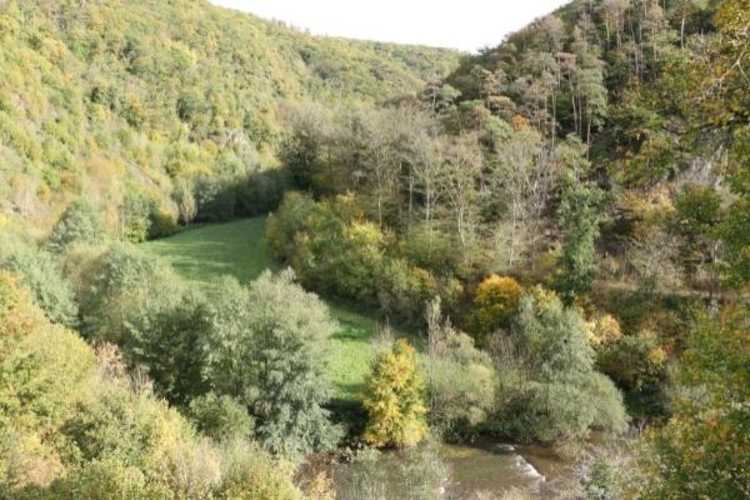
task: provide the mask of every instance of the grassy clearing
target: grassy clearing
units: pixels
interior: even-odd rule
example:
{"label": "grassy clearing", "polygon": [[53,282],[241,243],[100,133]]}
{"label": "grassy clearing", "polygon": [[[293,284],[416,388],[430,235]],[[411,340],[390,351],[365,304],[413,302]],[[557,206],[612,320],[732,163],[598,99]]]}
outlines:
{"label": "grassy clearing", "polygon": [[[167,260],[183,277],[204,287],[210,287],[223,275],[232,275],[245,284],[256,278],[266,269],[278,270],[278,266],[272,260],[264,238],[265,218],[260,217],[223,224],[200,226],[172,237],[144,244],[147,250]],[[374,353],[372,339],[378,329],[376,315],[355,310],[351,307],[340,303],[328,302],[333,316],[342,327],[332,338],[330,349],[331,356],[329,370],[331,379],[336,385],[338,397],[344,399],[358,399]]]}

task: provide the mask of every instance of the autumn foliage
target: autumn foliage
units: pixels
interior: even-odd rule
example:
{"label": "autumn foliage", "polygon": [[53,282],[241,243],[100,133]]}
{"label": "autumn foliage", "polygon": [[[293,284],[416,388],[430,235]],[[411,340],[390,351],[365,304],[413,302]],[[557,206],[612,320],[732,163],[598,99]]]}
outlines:
{"label": "autumn foliage", "polygon": [[516,280],[510,277],[503,277],[493,274],[487,278],[478,286],[474,300],[473,329],[479,337],[480,341],[498,329],[506,327],[511,317],[517,310],[523,290]]}
{"label": "autumn foliage", "polygon": [[405,339],[395,342],[390,352],[385,352],[379,355],[374,362],[372,374],[368,382],[364,405],[369,415],[369,420],[364,437],[369,444],[379,447],[406,447],[416,445],[427,435],[427,425],[425,419],[426,410],[423,400],[424,383],[418,371],[415,351]]}

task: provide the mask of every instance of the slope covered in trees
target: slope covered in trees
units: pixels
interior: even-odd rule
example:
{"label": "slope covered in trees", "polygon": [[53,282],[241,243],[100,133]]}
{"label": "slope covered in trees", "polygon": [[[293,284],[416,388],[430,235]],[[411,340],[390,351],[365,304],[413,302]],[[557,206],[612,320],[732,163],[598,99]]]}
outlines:
{"label": "slope covered in trees", "polygon": [[[547,484],[542,494],[582,498],[742,498],[750,491],[745,465],[748,419],[748,286],[750,282],[749,138],[750,4],[747,0],[578,0],[509,37],[502,45],[459,60],[450,52],[317,38],[198,2],[111,2],[2,2],[0,13],[0,68],[9,76],[0,83],[1,197],[0,274],[0,404],[8,432],[0,436],[0,493],[49,495],[72,488],[114,487],[125,473],[136,476],[159,497],[186,486],[153,470],[190,462],[198,434],[212,454],[223,457],[228,443],[243,442],[264,467],[276,460],[302,461],[345,445],[401,448],[434,436],[464,442],[482,438],[556,446],[580,461],[567,484]],[[247,284],[223,277],[209,290],[181,278],[167,262],[130,244],[181,230],[194,221],[209,222],[269,211],[263,244],[241,244],[237,276],[258,278]],[[365,387],[347,409],[332,404],[329,356],[337,324],[318,294],[380,311],[386,323],[376,345],[361,346],[374,356]],[[357,455],[347,498],[389,491],[368,450]],[[433,498],[442,485],[418,471],[444,469],[427,446],[409,457],[415,498]],[[147,464],[127,452],[118,462],[101,462],[101,449],[120,449],[108,438],[129,425],[150,437],[140,449]],[[225,456],[204,488],[229,498],[235,476],[251,481],[243,454],[236,468]],[[71,394],[55,391],[55,375],[73,351],[84,361],[69,373]],[[110,369],[73,331],[93,346],[106,345],[123,376],[101,379],[96,373]],[[162,453],[161,434],[149,433],[151,417],[174,429],[172,455]],[[265,248],[285,272],[255,276]],[[325,499],[332,489],[324,473],[304,489]],[[137,399],[146,419],[127,420],[118,409]],[[394,340],[390,323],[423,335]],[[284,468],[277,491],[296,495]],[[627,428],[640,436],[620,446]],[[592,431],[602,435],[603,447],[589,441]],[[15,439],[28,446],[14,456]]]}
{"label": "slope covered in trees", "polygon": [[0,193],[0,210],[5,218],[17,218],[46,231],[68,202],[83,194],[104,213],[108,229],[137,239],[144,237],[142,219],[164,217],[188,222],[197,216],[206,220],[234,214],[236,200],[217,199],[230,183],[240,185],[245,206],[236,210],[245,214],[269,209],[285,185],[284,175],[263,173],[278,165],[274,153],[283,134],[284,102],[303,99],[376,102],[415,91],[429,80],[442,77],[455,67],[459,53],[445,50],[314,37],[286,26],[210,5],[207,0],[151,1],[79,1],[13,0],[0,3]]}

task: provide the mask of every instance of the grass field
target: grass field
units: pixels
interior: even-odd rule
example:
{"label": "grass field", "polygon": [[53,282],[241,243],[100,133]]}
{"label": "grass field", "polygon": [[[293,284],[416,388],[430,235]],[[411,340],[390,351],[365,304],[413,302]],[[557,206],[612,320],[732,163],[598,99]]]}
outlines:
{"label": "grass field", "polygon": [[[272,260],[264,238],[265,218],[261,217],[229,223],[200,226],[172,237],[144,244],[147,250],[167,260],[185,278],[208,288],[223,275],[232,275],[245,284],[257,277],[266,269],[276,270],[278,266]],[[329,373],[337,389],[337,396],[342,399],[358,399],[374,353],[371,341],[377,330],[375,315],[365,314],[341,303],[328,302],[333,316],[341,326],[331,340]]]}

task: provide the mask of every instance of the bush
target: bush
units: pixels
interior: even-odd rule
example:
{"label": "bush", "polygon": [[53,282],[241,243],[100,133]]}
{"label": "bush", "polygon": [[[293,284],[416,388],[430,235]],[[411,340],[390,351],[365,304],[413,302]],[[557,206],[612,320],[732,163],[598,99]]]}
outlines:
{"label": "bush", "polygon": [[624,336],[618,341],[602,347],[597,352],[597,367],[611,378],[625,393],[632,412],[649,415],[660,415],[665,413],[666,409],[665,404],[664,385],[667,378],[668,357],[666,351],[655,334],[645,331],[640,334]]}
{"label": "bush", "polygon": [[150,221],[148,233],[148,239],[152,240],[155,239],[167,237],[175,234],[180,231],[180,229],[175,218],[172,214],[157,207],[152,207],[152,210],[149,216]]}
{"label": "bush", "polygon": [[496,375],[490,356],[476,348],[471,337],[454,329],[447,320],[442,320],[439,301],[432,301],[428,307],[427,312],[429,355],[425,362],[429,407],[429,419],[431,427],[440,431],[442,435],[448,438],[465,439],[476,433],[492,414],[495,402]]}
{"label": "bush", "polygon": [[45,313],[50,321],[74,328],[78,322],[78,308],[71,285],[64,276],[54,256],[30,242],[26,242],[9,234],[0,236],[0,269],[4,269],[18,276],[22,285],[31,291],[34,301]]}
{"label": "bush", "polygon": [[251,175],[245,180],[240,183],[237,189],[237,198],[236,215],[250,217],[268,213],[277,209],[284,198],[284,194],[291,188],[291,176],[286,168],[274,168],[261,171]]}
{"label": "bush", "polygon": [[[81,397],[82,389],[94,368],[95,360],[92,352],[78,336],[62,327],[51,324],[32,300],[30,293],[19,286],[17,280],[0,270],[0,409],[0,493],[11,492],[7,498],[15,498],[14,492],[26,486],[49,484],[63,469],[60,446],[65,443],[57,438],[69,419],[72,407]],[[48,436],[58,436],[51,441]]]}
{"label": "bush", "polygon": [[24,499],[55,498],[147,498],[234,498],[301,499],[291,480],[292,471],[287,465],[277,463],[254,445],[234,443],[222,448],[196,436],[193,429],[181,415],[153,396],[146,383],[126,376],[123,368],[109,350],[103,350],[98,364],[93,352],[76,334],[50,323],[32,302],[30,296],[8,275],[0,273],[0,407],[0,492],[4,497]]}
{"label": "bush", "polygon": [[304,232],[297,233],[295,240],[297,248],[291,263],[300,276],[301,281],[317,290],[335,294],[345,298],[373,303],[377,302],[377,286],[383,262],[387,240],[386,235],[375,225],[365,220],[353,197],[342,196],[332,200],[318,203],[306,220]]}
{"label": "bush", "polygon": [[336,498],[340,500],[385,499],[431,500],[441,497],[448,482],[450,470],[440,456],[438,445],[431,441],[401,452],[396,459],[395,465],[392,457],[385,457],[375,449],[366,449],[359,452],[346,472],[337,479]]}
{"label": "bush", "polygon": [[381,275],[376,285],[380,305],[385,312],[389,313],[402,320],[413,323],[422,320],[422,313],[424,309],[424,304],[435,297],[440,297],[441,301],[449,307],[456,303],[462,290],[460,283],[453,279],[447,279],[442,282],[437,280],[432,274],[423,269],[409,265],[405,259],[388,259],[381,271]]}
{"label": "bush", "polygon": [[389,255],[387,251],[393,244],[392,236],[364,218],[364,214],[353,196],[343,196],[317,203],[308,196],[297,193],[289,193],[277,213],[270,218],[267,227],[267,238],[274,254],[292,265],[305,285],[319,291],[381,307],[399,319],[414,322],[421,318],[424,302],[440,295],[446,305],[455,304],[463,289],[458,281],[450,278],[438,279],[426,270],[412,265],[405,259]]}
{"label": "bush", "polygon": [[205,373],[211,387],[217,394],[231,396],[244,406],[256,420],[255,434],[265,447],[275,453],[294,458],[313,452],[333,448],[341,432],[329,422],[329,414],[323,407],[331,397],[331,388],[324,375],[326,342],[335,329],[327,308],[314,294],[308,293],[295,283],[293,272],[287,271],[275,276],[267,271],[246,289],[232,280],[225,281],[219,294],[215,312],[214,333],[207,340],[208,359]]}
{"label": "bush", "polygon": [[295,486],[291,479],[294,474],[294,467],[287,462],[270,459],[263,450],[252,444],[241,441],[236,441],[227,445],[222,452],[222,462],[224,466],[224,475],[222,484],[217,493],[217,498],[236,500],[303,500],[303,495]]}
{"label": "bush", "polygon": [[364,437],[367,442],[378,447],[405,447],[414,446],[424,439],[427,432],[427,426],[424,420],[426,412],[423,399],[424,383],[418,371],[415,350],[404,340],[397,340],[389,352],[383,352],[374,360],[372,373],[368,380],[364,405],[368,412],[369,418]]}
{"label": "bush", "polygon": [[750,490],[750,374],[750,344],[748,336],[748,316],[746,308],[730,309],[715,317],[701,317],[687,338],[686,349],[674,374],[675,389],[670,402],[673,413],[665,426],[652,428],[645,436],[639,465],[643,476],[638,493],[644,499],[675,498],[701,498],[724,499],[745,498]]}
{"label": "bush", "polygon": [[60,252],[73,242],[91,244],[103,241],[105,234],[102,221],[98,211],[94,207],[84,200],[78,200],[70,205],[63,213],[53,228],[48,240],[49,248],[54,252]]}
{"label": "bush", "polygon": [[401,239],[402,252],[410,262],[419,267],[426,269],[440,272],[444,274],[452,274],[457,270],[460,260],[459,244],[445,234],[430,227],[416,226],[408,231]]}

